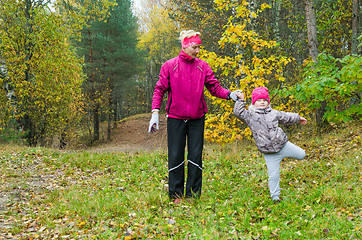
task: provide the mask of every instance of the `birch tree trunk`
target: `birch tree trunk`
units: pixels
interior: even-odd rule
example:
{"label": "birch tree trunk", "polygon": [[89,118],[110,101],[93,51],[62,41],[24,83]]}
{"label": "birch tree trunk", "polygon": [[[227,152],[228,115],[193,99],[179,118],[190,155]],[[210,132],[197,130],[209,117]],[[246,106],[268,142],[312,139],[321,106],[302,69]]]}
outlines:
{"label": "birch tree trunk", "polygon": [[275,39],[279,42],[281,41],[280,32],[280,15],[282,3],[282,1],[278,0],[276,1],[275,2],[275,15],[276,13],[275,20]]}
{"label": "birch tree trunk", "polygon": [[[306,13],[307,26],[308,38],[308,43],[309,53],[312,58],[314,62],[317,62],[317,57],[319,53],[318,47],[317,30],[317,26],[315,13],[313,0],[304,0]],[[324,115],[326,111],[326,103],[327,102],[323,101],[320,108],[316,109],[316,119],[317,129],[320,131],[327,123],[323,118]]]}
{"label": "birch tree trunk", "polygon": [[304,0],[305,4],[306,15],[307,25],[308,38],[308,42],[309,54],[315,62],[319,52],[318,48],[317,31],[317,27],[315,13],[314,7],[313,0]]}
{"label": "birch tree trunk", "polygon": [[[358,39],[359,35],[359,0],[353,0],[352,4],[353,8],[352,23],[352,39],[351,54],[354,55],[358,55],[358,47],[359,43]],[[360,102],[361,96],[361,92],[356,92],[356,95],[359,97],[352,97],[350,103],[352,105],[359,104]],[[354,83],[354,84],[358,84],[355,80]]]}
{"label": "birch tree trunk", "polygon": [[357,39],[359,36],[359,0],[353,0],[352,5],[353,3],[353,7],[352,24],[352,41],[351,54],[353,54],[357,55],[358,53],[358,39]]}

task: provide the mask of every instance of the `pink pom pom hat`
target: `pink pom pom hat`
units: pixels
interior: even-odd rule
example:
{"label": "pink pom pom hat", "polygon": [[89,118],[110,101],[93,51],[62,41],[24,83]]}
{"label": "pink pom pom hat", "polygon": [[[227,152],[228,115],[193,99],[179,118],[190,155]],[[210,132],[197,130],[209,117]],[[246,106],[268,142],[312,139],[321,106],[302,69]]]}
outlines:
{"label": "pink pom pom hat", "polygon": [[254,105],[255,102],[259,99],[264,99],[268,101],[268,103],[270,103],[268,91],[269,90],[265,87],[257,87],[259,88],[255,88],[252,93],[252,104]]}

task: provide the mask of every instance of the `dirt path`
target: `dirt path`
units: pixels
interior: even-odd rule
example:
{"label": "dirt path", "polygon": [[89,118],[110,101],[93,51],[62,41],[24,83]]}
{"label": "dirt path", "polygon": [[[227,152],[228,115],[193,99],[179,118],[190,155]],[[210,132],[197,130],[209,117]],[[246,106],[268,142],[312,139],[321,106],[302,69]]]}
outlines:
{"label": "dirt path", "polygon": [[167,141],[166,118],[164,114],[160,115],[159,120],[159,130],[154,133],[148,133],[148,128],[151,114],[141,114],[133,116],[122,121],[118,124],[117,128],[112,130],[112,136],[111,134],[112,141],[90,148],[91,151],[108,152],[131,152],[160,150],[165,150],[167,147]]}

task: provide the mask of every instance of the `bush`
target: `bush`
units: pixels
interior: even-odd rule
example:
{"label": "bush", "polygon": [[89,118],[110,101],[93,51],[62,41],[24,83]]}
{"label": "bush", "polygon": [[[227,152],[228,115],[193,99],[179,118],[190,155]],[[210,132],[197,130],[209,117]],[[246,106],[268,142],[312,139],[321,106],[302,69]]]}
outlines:
{"label": "bush", "polygon": [[293,95],[297,100],[306,105],[311,109],[321,109],[322,103],[326,103],[323,119],[335,123],[347,122],[355,118],[360,119],[362,111],[360,97],[360,83],[362,79],[362,56],[347,56],[342,59],[339,59],[327,54],[320,54],[318,57],[316,62],[309,62],[306,66],[304,81],[296,85],[289,90],[285,90],[285,93]]}
{"label": "bush", "polygon": [[8,121],[8,123],[2,128],[0,128],[0,142],[3,143],[10,143],[23,144],[24,142],[24,137],[26,134],[21,128],[14,118]]}

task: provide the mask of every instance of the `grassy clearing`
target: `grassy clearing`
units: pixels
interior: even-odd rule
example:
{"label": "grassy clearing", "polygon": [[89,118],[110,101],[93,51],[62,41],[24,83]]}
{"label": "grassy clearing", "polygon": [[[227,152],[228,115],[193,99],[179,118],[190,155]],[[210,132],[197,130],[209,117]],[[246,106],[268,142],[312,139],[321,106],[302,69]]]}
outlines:
{"label": "grassy clearing", "polygon": [[38,148],[0,148],[0,177],[1,181],[0,198],[0,238],[32,239],[361,239],[362,193],[360,123],[351,127],[337,130],[322,136],[296,136],[290,140],[307,150],[307,158],[302,161],[287,159],[282,162],[281,171],[282,203],[274,204],[269,197],[266,166],[263,159],[251,141],[223,146],[207,144],[205,148],[202,198],[190,203],[185,201],[178,205],[169,202],[167,195],[167,154],[160,152],[130,154],[77,152],[62,152]]}

